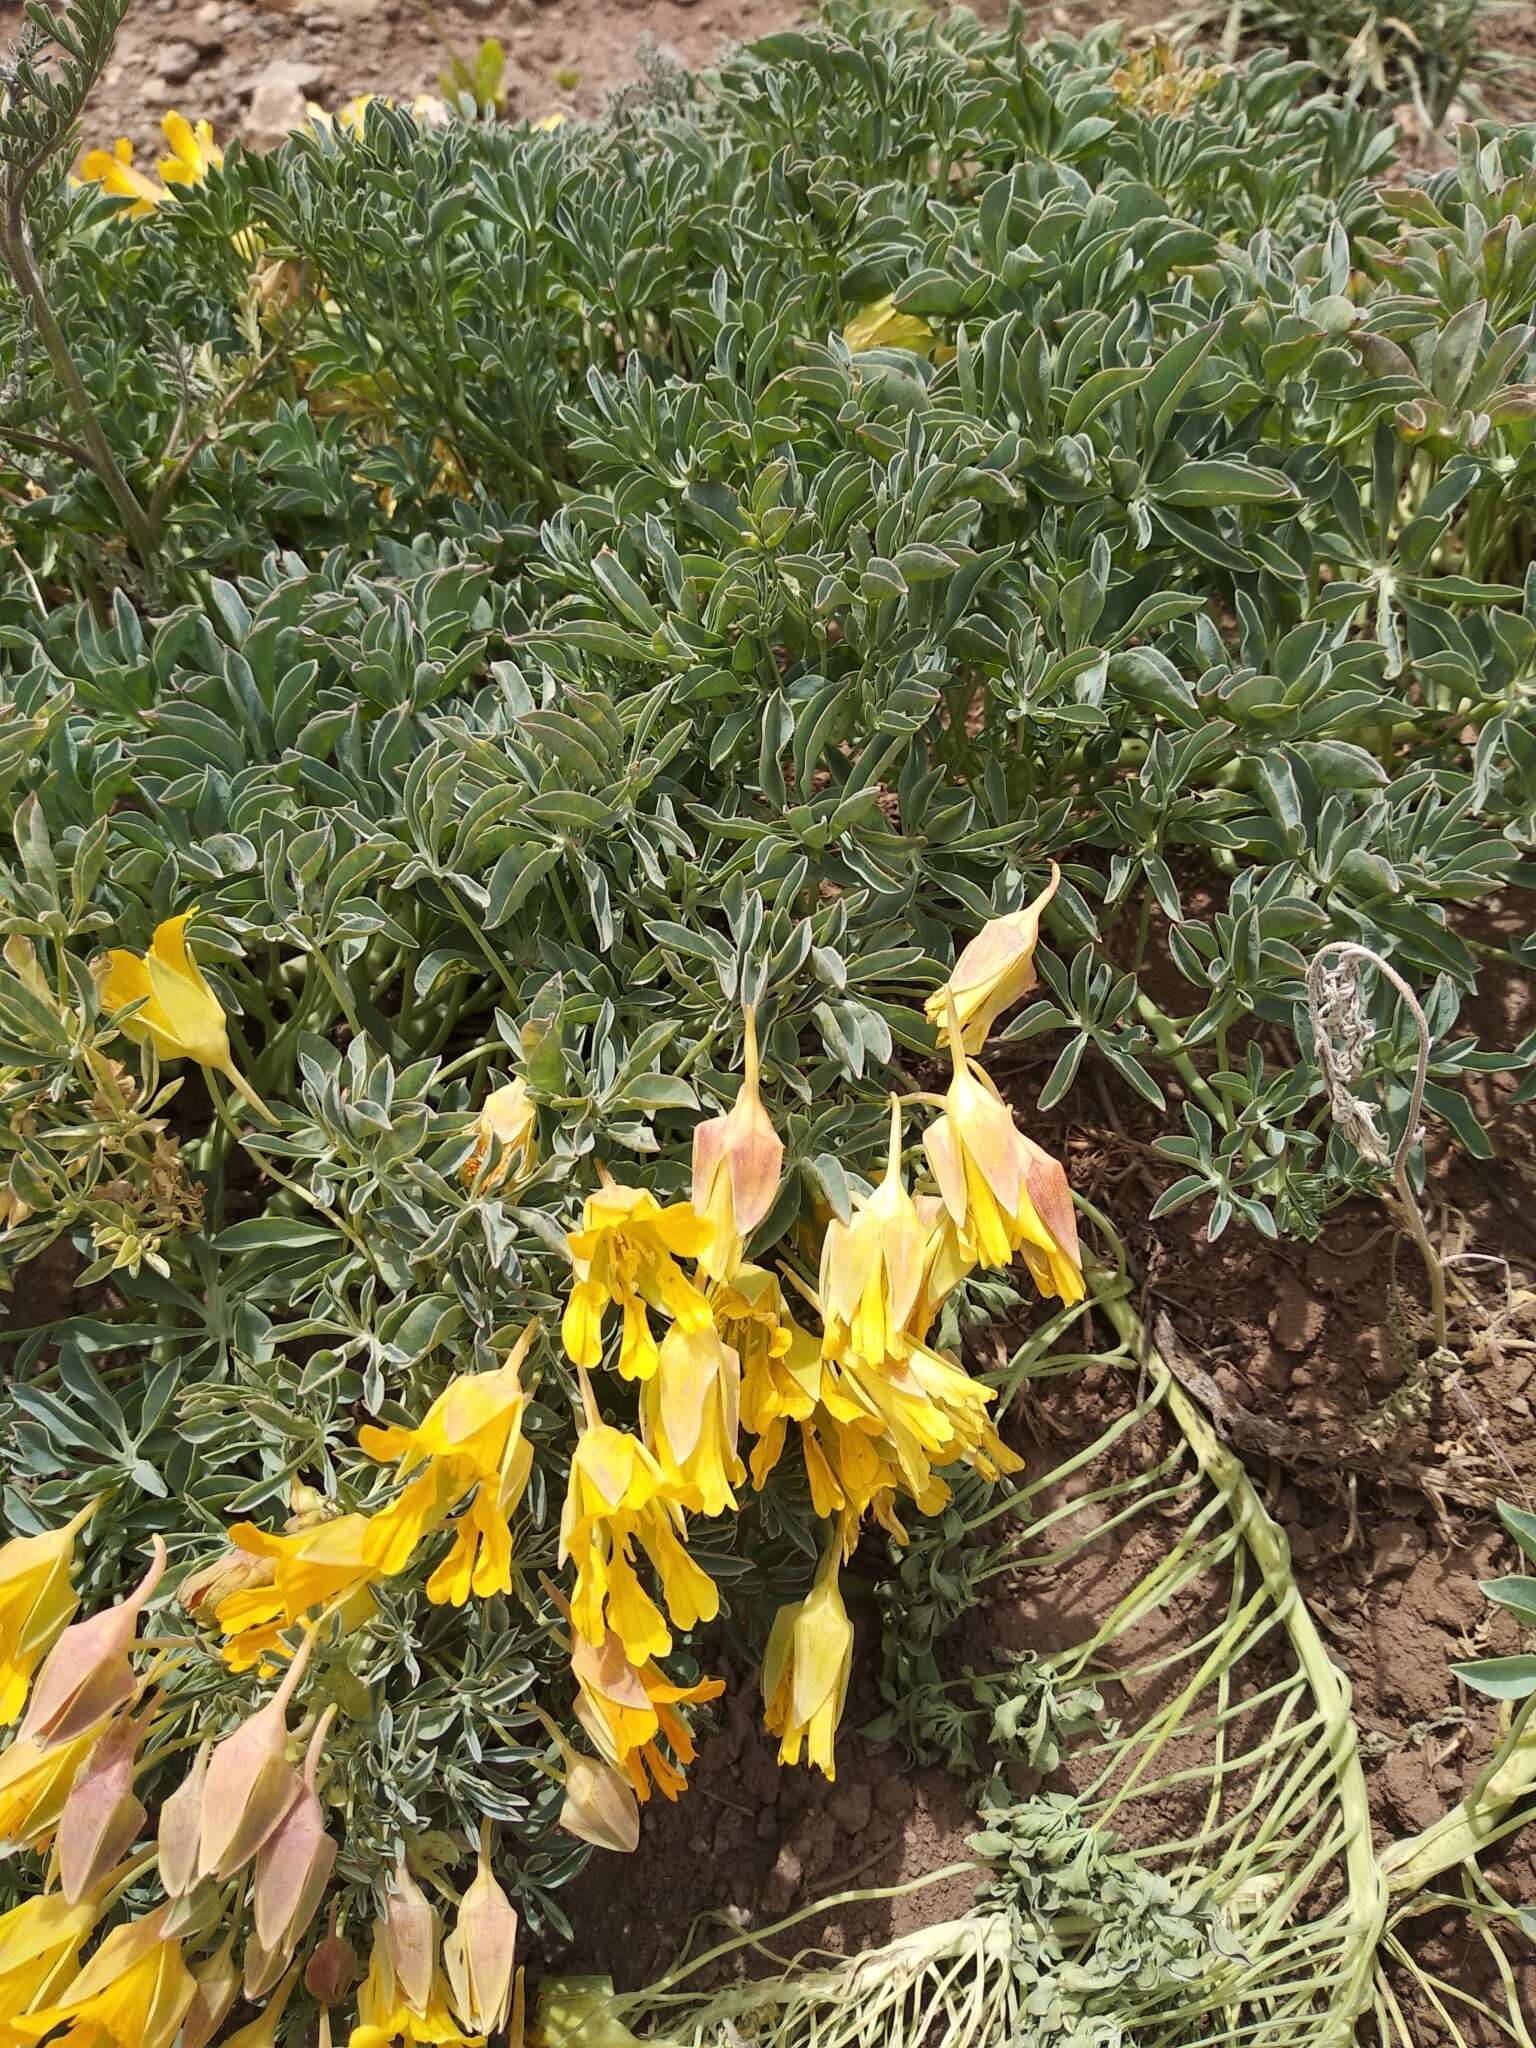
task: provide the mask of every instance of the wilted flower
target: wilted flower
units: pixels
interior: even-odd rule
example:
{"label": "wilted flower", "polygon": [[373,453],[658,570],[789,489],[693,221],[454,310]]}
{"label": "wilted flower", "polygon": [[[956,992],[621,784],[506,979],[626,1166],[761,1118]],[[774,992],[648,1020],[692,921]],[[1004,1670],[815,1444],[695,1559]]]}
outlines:
{"label": "wilted flower", "polygon": [[180,1943],[163,1931],[171,1908],[164,1907],[112,1929],[56,2005],[7,2018],[10,2042],[35,2043],[67,2024],[71,2048],[171,2048],[198,1986],[181,1959]]}
{"label": "wilted flower", "polygon": [[137,1684],[129,1658],[141,1611],[153,1593],[166,1567],[166,1549],[162,1537],[153,1537],[153,1559],[139,1585],[124,1601],[63,1630],[40,1671],[21,1733],[46,1748],[92,1730],[133,1696]]}
{"label": "wilted flower", "polygon": [[337,1927],[336,1909],[333,1904],[325,1936],[315,1946],[305,1967],[305,1986],[310,1996],[323,2006],[335,2004],[343,1998],[356,1980],[358,1966],[356,1952]]}
{"label": "wilted flower", "polygon": [[661,1613],[636,1576],[630,1550],[638,1542],[659,1575],[668,1612],[678,1627],[688,1629],[718,1613],[718,1594],[713,1583],[689,1555],[684,1545],[682,1513],[665,1495],[665,1478],[655,1459],[637,1439],[601,1421],[588,1392],[588,1413],[573,1454],[560,1534],[560,1560],[575,1563],[576,1585],[571,1604],[573,1626],[590,1641],[600,1643],[610,1625],[635,1663],[671,1650],[671,1637]]}
{"label": "wilted flower", "polygon": [[985,1266],[1003,1268],[1021,1251],[1040,1290],[1071,1304],[1083,1299],[1084,1285],[1074,1212],[1064,1168],[1018,1130],[1011,1113],[979,1069],[974,1071],[960,1041],[955,1012],[951,1003],[949,1041],[955,1067],[944,1111],[925,1132],[924,1145],[945,1207],[966,1253]]}
{"label": "wilted flower", "polygon": [[537,1108],[522,1077],[492,1092],[486,1099],[477,1118],[475,1145],[460,1171],[465,1182],[474,1182],[484,1172],[484,1187],[488,1191],[501,1187],[514,1173],[518,1178],[529,1172],[537,1159]]}
{"label": "wilted flower", "polygon": [[701,1271],[717,1282],[728,1279],[740,1260],[744,1242],[770,1212],[779,1189],[784,1149],[761,1101],[755,1013],[749,1005],[744,1012],[744,1076],[732,1110],[697,1125],[693,1135],[691,1199],[693,1209],[710,1223],[712,1235],[700,1258]]}
{"label": "wilted flower", "polygon": [[853,1632],[838,1585],[837,1546],[830,1546],[810,1594],[801,1601],[781,1608],[774,1621],[766,1650],[762,1679],[765,1727],[781,1737],[780,1762],[797,1764],[804,1749],[807,1763],[820,1769],[829,1780],[835,1777],[834,1739],[846,1697],[851,1667]]}
{"label": "wilted flower", "polygon": [[1050,883],[1020,911],[990,920],[962,951],[946,984],[927,998],[924,1012],[944,1039],[948,1030],[949,1005],[952,1000],[960,1023],[964,1050],[978,1055],[997,1017],[1036,985],[1034,959],[1042,914],[1059,887],[1060,869],[1052,862]]}
{"label": "wilted flower", "polygon": [[481,1841],[476,1876],[460,1902],[454,1928],[443,1945],[443,1961],[455,2014],[464,2027],[474,2034],[489,2035],[506,2027],[513,2000],[518,1916],[495,1877],[491,1866],[487,1825]]}
{"label": "wilted flower", "polygon": [[276,1561],[232,1546],[219,1557],[184,1576],[175,1589],[176,1603],[190,1616],[198,1620],[205,1612],[215,1615],[223,1602],[238,1593],[272,1587],[276,1576]]}
{"label": "wilted flower", "polygon": [[640,1409],[644,1439],[661,1469],[671,1496],[686,1509],[713,1517],[737,1505],[731,1487],[746,1477],[736,1449],[739,1421],[740,1361],[712,1327],[690,1330],[675,1324],[661,1341],[659,1370],[642,1387]]}
{"label": "wilted flower", "polygon": [[68,1623],[79,1602],[72,1586],[75,1536],[94,1510],[93,1503],[60,1528],[37,1535],[13,1538],[0,1547],[0,1728],[15,1723],[22,1710],[34,1670]]}
{"label": "wilted flower", "polygon": [[923,357],[932,356],[939,340],[930,324],[923,317],[896,311],[893,294],[888,294],[859,311],[845,326],[842,338],[849,351],[858,352],[879,347],[904,349]]}
{"label": "wilted flower", "polygon": [[568,1355],[577,1364],[589,1368],[601,1362],[603,1320],[610,1305],[621,1309],[623,1323],[618,1368],[623,1377],[645,1380],[656,1370],[659,1352],[647,1321],[647,1305],[688,1328],[705,1328],[712,1320],[707,1300],[683,1273],[678,1259],[699,1259],[709,1248],[713,1227],[685,1201],[663,1207],[648,1190],[608,1183],[586,1199],[582,1229],[569,1235],[568,1246],[577,1277],[563,1317],[562,1334]]}
{"label": "wilted flower", "polygon": [[235,1930],[232,1926],[218,1952],[193,1968],[196,1989],[183,2021],[181,2038],[177,2048],[206,2048],[224,2022],[240,1990],[240,1973],[234,1957]]}

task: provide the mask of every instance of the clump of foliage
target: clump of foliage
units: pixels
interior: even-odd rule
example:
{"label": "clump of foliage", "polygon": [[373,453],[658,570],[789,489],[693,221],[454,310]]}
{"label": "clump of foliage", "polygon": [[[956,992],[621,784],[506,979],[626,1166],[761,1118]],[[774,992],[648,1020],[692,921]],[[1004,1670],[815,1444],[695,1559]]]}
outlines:
{"label": "clump of foliage", "polygon": [[[965,1056],[1035,1039],[1053,1052],[1045,1109],[1091,1074],[1169,1119],[1167,1208],[1304,1236],[1383,1171],[1332,1131],[1306,1022],[1305,959],[1327,939],[1363,940],[1424,992],[1430,1112],[1484,1152],[1460,1078],[1528,1060],[1457,1030],[1483,952],[1466,912],[1521,873],[1536,820],[1536,582],[1531,547],[1536,131],[1465,133],[1455,169],[1390,186],[1391,128],[1272,52],[1170,92],[1102,32],[1082,42],[856,13],[746,50],[709,87],[625,98],[605,124],[539,132],[371,103],[259,160],[235,148],[158,198],[64,179],[65,103],[37,127],[38,66],[16,73],[1,126],[28,172],[19,289],[0,303],[4,374],[0,784],[17,851],[1,873],[0,1151],[14,1315],[0,1423],[7,1524],[42,1551],[10,1653],[23,1731],[0,1756],[0,1828],[26,1911],[81,1770],[114,1828],[70,1859],[75,1916],[28,2002],[67,1992],[89,1928],[112,1928],[86,1972],[153,1975],[226,2027],[241,1982],[295,2042],[353,2008],[348,1942],[379,1916],[358,2048],[513,2017],[510,1905],[550,1920],[582,1845],[633,1842],[637,1791],[678,1789],[708,1616],[766,1655],[771,1724],[827,1767],[849,1654],[836,1570],[863,1517],[938,1512],[962,1458],[985,1480],[1012,1461],[987,1420],[991,1391],[938,1349],[995,1300],[1011,1254],[1068,1302],[1082,1287],[1058,1181]],[[1399,1136],[1420,1047],[1373,989],[1360,1079]],[[276,1815],[306,1830],[305,1885],[266,1888],[255,1952],[221,1945]],[[82,1706],[44,1655],[78,1596],[116,1646]],[[92,0],[56,26],[86,84],[113,10]],[[259,1728],[262,1801],[229,1792]]]}

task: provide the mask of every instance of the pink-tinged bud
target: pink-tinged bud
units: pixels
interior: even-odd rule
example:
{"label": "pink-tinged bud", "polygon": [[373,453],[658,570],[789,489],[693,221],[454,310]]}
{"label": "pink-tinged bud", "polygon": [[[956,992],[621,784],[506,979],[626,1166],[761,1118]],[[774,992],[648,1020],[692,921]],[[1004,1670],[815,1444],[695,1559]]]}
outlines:
{"label": "pink-tinged bud", "polygon": [[326,1934],[313,1950],[306,1967],[304,1981],[309,1994],[323,2008],[338,2003],[347,1996],[359,1973],[358,1958],[353,1947],[337,1930],[335,1910],[333,1906]]}
{"label": "pink-tinged bud", "polygon": [[336,1709],[328,1707],[315,1728],[306,1760],[301,1791],[257,1855],[253,1888],[255,1936],[260,1947],[275,1956],[291,1956],[315,1914],[337,1857],[337,1844],[325,1833],[322,1809],[314,1785],[323,1742]]}
{"label": "pink-tinged bud", "polygon": [[240,1974],[234,1959],[235,1934],[233,1928],[217,1953],[192,1971],[197,1987],[182,2024],[180,2048],[205,2048],[218,2032],[234,2003],[240,1988]]}
{"label": "pink-tinged bud", "polygon": [[750,1006],[744,1011],[745,1033],[744,1077],[732,1110],[696,1126],[693,1139],[691,1203],[695,1211],[712,1223],[712,1240],[700,1259],[700,1268],[716,1281],[726,1281],[740,1262],[744,1241],[768,1214],[777,1195],[781,1179],[784,1148],[761,1101],[755,1015]]}
{"label": "pink-tinged bud", "polygon": [[198,1857],[204,1784],[212,1743],[207,1741],[200,1746],[190,1770],[178,1788],[162,1804],[158,1826],[158,1862],[162,1886],[168,1898],[179,1898],[191,1890],[198,1880]]}
{"label": "pink-tinged bud", "polygon": [[64,1630],[42,1668],[21,1733],[43,1749],[76,1738],[114,1713],[133,1697],[137,1682],[128,1656],[136,1637],[139,1615],[158,1584],[167,1563],[164,1539],[154,1536],[152,1562],[139,1584],[123,1602]]}
{"label": "pink-tinged bud", "polygon": [[568,1832],[600,1848],[617,1853],[631,1853],[639,1841],[639,1808],[629,1779],[609,1764],[568,1751],[565,1795],[558,1824]]}
{"label": "pink-tinged bud", "polygon": [[518,1916],[491,1871],[487,1840],[482,1839],[477,1875],[461,1902],[452,1935],[444,1943],[443,1958],[455,2013],[467,2033],[485,2035],[500,2031],[506,2023],[512,1998]]}
{"label": "pink-tinged bud", "polygon": [[146,1819],[146,1809],[133,1793],[133,1781],[143,1724],[126,1716],[108,1727],[73,1783],[60,1818],[55,1842],[62,1891],[69,1904],[78,1903],[121,1859],[136,1838]]}
{"label": "pink-tinged bud", "polygon": [[398,1987],[406,2003],[419,2015],[426,2013],[436,1968],[439,1930],[436,1913],[413,1878],[402,1855],[387,1882],[382,1920],[385,1948]]}
{"label": "pink-tinged bud", "polygon": [[243,1868],[274,1832],[303,1787],[300,1776],[286,1761],[288,1704],[307,1661],[312,1637],[307,1634],[273,1698],[211,1751],[204,1779],[199,1828],[198,1875],[225,1878]]}

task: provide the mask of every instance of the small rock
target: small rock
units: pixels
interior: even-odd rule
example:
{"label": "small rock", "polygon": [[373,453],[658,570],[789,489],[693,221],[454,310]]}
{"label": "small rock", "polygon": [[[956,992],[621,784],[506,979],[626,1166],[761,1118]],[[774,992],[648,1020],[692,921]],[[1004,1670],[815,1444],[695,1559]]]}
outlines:
{"label": "small rock", "polygon": [[199,65],[199,52],[190,41],[173,41],[163,46],[157,54],[157,63],[160,75],[170,84],[182,84],[192,77]]}
{"label": "small rock", "polygon": [[871,1787],[866,1783],[852,1781],[835,1787],[828,1799],[828,1810],[841,1831],[848,1836],[857,1837],[862,1835],[869,1826],[873,1809],[873,1795]]}
{"label": "small rock", "polygon": [[204,61],[219,57],[227,47],[225,32],[215,19],[211,21],[195,21],[188,26],[188,39],[198,54]]}
{"label": "small rock", "polygon": [[882,1780],[875,1791],[874,1800],[875,1806],[883,1815],[892,1816],[903,1813],[911,1802],[909,1789],[901,1777],[893,1775]]}
{"label": "small rock", "polygon": [[257,76],[252,90],[248,116],[243,126],[245,140],[251,148],[259,150],[277,146],[307,119],[307,101],[322,89],[324,74],[318,64],[281,58],[268,64]]}
{"label": "small rock", "polygon": [[1268,1326],[1277,1343],[1286,1351],[1297,1354],[1310,1349],[1322,1332],[1325,1316],[1323,1305],[1293,1279],[1285,1278],[1279,1282],[1274,1303],[1268,1315]]}
{"label": "small rock", "polygon": [[709,1837],[701,1833],[691,1837],[688,1844],[689,1852],[696,1857],[703,1857],[709,1855],[711,1848]]}
{"label": "small rock", "polygon": [[1406,1520],[1387,1520],[1378,1525],[1374,1538],[1371,1571],[1376,1578],[1412,1570],[1424,1554],[1427,1544],[1425,1534],[1416,1522]]}
{"label": "small rock", "polygon": [[781,1848],[773,1868],[764,1881],[760,1893],[760,1904],[765,1912],[778,1913],[787,1910],[799,1889],[803,1876],[803,1867],[799,1855],[791,1845],[786,1843]]}

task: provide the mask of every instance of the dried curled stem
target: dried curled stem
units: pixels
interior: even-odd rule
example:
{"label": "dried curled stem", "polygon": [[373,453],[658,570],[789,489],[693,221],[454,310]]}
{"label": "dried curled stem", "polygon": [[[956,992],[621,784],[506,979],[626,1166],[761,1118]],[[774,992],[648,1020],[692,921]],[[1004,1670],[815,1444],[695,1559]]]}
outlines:
{"label": "dried curled stem", "polygon": [[[1331,1116],[1355,1149],[1369,1164],[1389,1170],[1403,1220],[1420,1253],[1428,1279],[1436,1353],[1448,1350],[1445,1270],[1409,1178],[1408,1161],[1419,1136],[1430,1057],[1431,1033],[1424,1011],[1409,983],[1381,954],[1357,941],[1331,941],[1320,949],[1307,968],[1306,985],[1317,1060],[1328,1086]],[[1374,1108],[1353,1092],[1364,1069],[1373,1031],[1360,994],[1359,964],[1370,963],[1392,984],[1415,1024],[1417,1051],[1407,1119],[1390,1159]]]}

